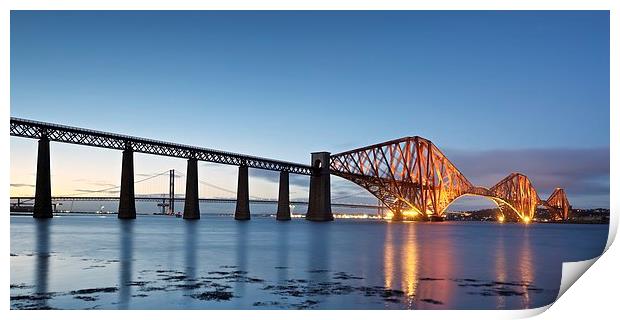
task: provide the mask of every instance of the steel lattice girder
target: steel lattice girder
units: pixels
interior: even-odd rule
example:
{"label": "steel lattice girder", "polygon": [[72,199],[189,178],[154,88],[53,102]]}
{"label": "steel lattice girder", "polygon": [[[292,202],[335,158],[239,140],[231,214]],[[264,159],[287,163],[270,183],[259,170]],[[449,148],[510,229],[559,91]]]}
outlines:
{"label": "steel lattice girder", "polygon": [[311,176],[313,168],[306,165],[269,159],[185,145],[153,140],[98,131],[16,118],[10,118],[10,136],[38,139],[45,135],[52,141],[122,150],[129,148],[136,152],[181,158],[195,158],[203,161],[233,165],[244,165],[250,167],[268,170],[281,171]]}
{"label": "steel lattice girder", "polygon": [[508,176],[489,189],[492,197],[508,205],[513,210],[523,219],[527,217],[529,219],[533,218],[535,212],[537,207],[541,202],[541,201],[536,191],[528,177],[519,173],[513,173]]}
{"label": "steel lattice girder", "polygon": [[440,216],[449,205],[461,195],[474,195],[488,197],[502,208],[507,207],[524,220],[533,218],[537,206],[544,205],[554,212],[560,212],[557,216],[563,219],[567,219],[570,206],[564,190],[559,188],[545,201],[541,200],[528,177],[519,173],[512,173],[489,189],[471,184],[431,141],[417,136],[399,139],[332,155],[330,168],[332,173],[358,184],[373,194],[387,207],[395,213],[411,210],[428,215]]}
{"label": "steel lattice girder", "polygon": [[333,155],[330,168],[332,173],[354,182],[368,190],[384,203],[392,212],[402,212],[408,210],[413,210],[426,215],[441,215],[446,208],[453,200],[466,193],[472,188],[471,184],[431,141],[417,136],[408,137]]}
{"label": "steel lattice girder", "polygon": [[555,219],[562,220],[567,220],[570,209],[570,204],[563,188],[556,188],[547,200],[541,200],[528,177],[519,173],[512,173],[490,189],[490,197],[494,198],[500,207],[507,207],[518,215],[522,219],[526,217],[532,219],[538,206],[542,206],[547,207],[554,216]]}
{"label": "steel lattice girder", "polygon": [[556,188],[547,200],[542,203],[551,210],[550,211],[554,213],[556,217],[565,220],[568,218],[571,207],[564,189],[560,188]]}

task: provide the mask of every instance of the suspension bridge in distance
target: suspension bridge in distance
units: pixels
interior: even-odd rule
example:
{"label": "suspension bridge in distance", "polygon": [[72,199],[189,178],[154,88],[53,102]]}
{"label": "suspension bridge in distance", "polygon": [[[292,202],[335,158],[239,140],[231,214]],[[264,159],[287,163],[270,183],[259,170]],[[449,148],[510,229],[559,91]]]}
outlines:
{"label": "suspension bridge in distance", "polygon": [[[234,216],[235,220],[250,220],[250,201],[248,178],[248,168],[276,171],[280,172],[278,200],[262,200],[277,203],[276,220],[290,220],[289,174],[308,175],[310,182],[306,220],[315,221],[333,221],[330,184],[330,175],[336,175],[353,182],[362,187],[372,194],[393,213],[392,220],[403,220],[406,215],[413,215],[422,220],[442,220],[449,205],[461,196],[474,195],[488,198],[497,204],[502,215],[511,215],[526,223],[533,219],[538,206],[546,206],[558,221],[566,220],[571,209],[566,193],[563,188],[556,188],[547,200],[542,200],[528,177],[520,173],[513,172],[497,184],[489,188],[473,185],[443,154],[431,141],[420,137],[408,137],[331,155],[328,151],[311,153],[310,165],[302,164],[161,141],[11,117],[10,126],[10,136],[38,139],[37,167],[33,213],[34,218],[53,218],[50,163],[50,142],[56,142],[122,150],[121,181],[119,195],[118,219],[136,219],[135,203],[140,200],[135,191],[133,156],[134,152],[187,159],[187,166],[183,215],[185,219],[200,219],[198,187],[199,183],[197,161],[203,161],[238,166],[238,179],[235,202],[236,206]],[[175,208],[174,173],[171,170],[170,183],[169,206]]]}
{"label": "suspension bridge in distance", "polygon": [[[175,212],[175,202],[184,202],[185,198],[175,193],[176,180],[186,175],[183,173],[173,169],[162,172],[146,175],[147,177],[134,182],[134,190],[139,186],[144,186],[145,182],[155,182],[142,189],[145,193],[142,195],[135,195],[134,200],[137,202],[155,202],[161,209],[161,215],[174,215],[181,212]],[[117,185],[111,187],[95,190],[82,191],[71,195],[60,195],[52,196],[52,201],[53,211],[58,212],[57,207],[64,202],[76,202],[84,201],[105,202],[109,201],[118,202],[121,198],[117,196],[93,196],[92,194],[102,193],[117,192],[121,185]],[[35,202],[35,197],[31,196],[10,196],[11,206],[11,210],[21,212],[27,212],[34,208],[30,205]],[[333,203],[330,205],[334,208],[369,209],[374,210],[381,216],[385,207],[380,205],[375,205],[360,203]],[[201,203],[224,203],[229,204],[238,202],[236,198],[211,197],[211,198],[204,197],[197,200]],[[279,200],[250,196],[249,202],[259,204],[277,204]],[[236,192],[228,189],[199,179],[199,184],[231,194]],[[308,201],[298,200],[300,201],[290,200],[290,206],[304,205],[308,205]],[[334,199],[343,199],[353,197],[361,194],[357,192],[352,194],[341,195]],[[156,194],[162,185],[168,188],[167,193]],[[152,180],[159,177],[165,178],[165,181],[156,181]]]}
{"label": "suspension bridge in distance", "polygon": [[[153,178],[164,177],[165,181],[157,181],[148,185],[146,188],[142,188],[145,193],[144,195],[135,195],[134,200],[137,202],[155,202],[161,209],[161,214],[171,215],[175,215],[175,202],[184,202],[185,198],[175,193],[176,180],[186,175],[184,173],[171,169],[171,170],[149,175],[147,177],[134,182],[134,189],[139,186],[144,186],[145,182],[153,182]],[[101,202],[113,201],[118,202],[121,198],[117,196],[94,196],[91,194],[117,192],[121,185],[117,185],[111,187],[95,190],[82,191],[71,195],[60,195],[52,196],[52,203],[54,211],[58,212],[57,207],[64,202],[88,201]],[[24,212],[34,208],[30,205],[35,202],[35,197],[31,196],[10,196],[11,210]],[[342,208],[365,209],[376,210],[378,215],[381,215],[385,206],[359,203],[332,203],[331,207]],[[238,199],[234,198],[213,197],[211,198],[198,198],[199,203],[236,203]],[[277,204],[279,200],[256,197],[250,197],[249,202],[260,204]],[[236,192],[225,188],[199,179],[199,183],[208,187],[212,188],[232,194]],[[304,205],[308,205],[307,201],[301,201],[290,200],[290,206]],[[159,186],[164,185],[169,189],[167,193],[155,194],[159,190]],[[359,194],[359,192],[345,195],[341,195],[335,199],[341,199],[353,197]]]}
{"label": "suspension bridge in distance", "polygon": [[[52,199],[53,204],[57,202],[84,201],[119,201],[120,197],[92,196],[53,196]],[[386,208],[382,206],[365,204],[337,203],[331,203],[332,207],[354,208],[361,209],[368,209],[381,210]],[[170,202],[168,197],[147,197],[135,196],[135,202],[156,202],[164,205],[165,208],[170,208]],[[34,202],[35,197],[21,196],[10,197],[10,199],[16,207],[26,204]],[[212,203],[236,203],[237,199],[227,198],[198,198],[199,202]],[[279,200],[269,199],[249,199],[250,203],[273,204],[277,204]],[[308,201],[290,201],[290,205],[308,205]],[[182,197],[176,197],[173,201],[183,201],[186,199]],[[172,215],[172,210],[168,209],[165,211]]]}

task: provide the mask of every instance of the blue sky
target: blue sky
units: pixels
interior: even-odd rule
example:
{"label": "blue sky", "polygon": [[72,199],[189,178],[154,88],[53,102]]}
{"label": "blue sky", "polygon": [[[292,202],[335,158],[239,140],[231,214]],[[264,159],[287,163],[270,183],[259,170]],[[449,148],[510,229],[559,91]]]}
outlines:
{"label": "blue sky", "polygon": [[[309,162],[309,152],[326,150],[336,152],[400,137],[418,135],[431,139],[475,184],[488,185],[513,171],[539,173],[530,177],[541,190],[554,183],[568,184],[567,191],[576,206],[609,206],[609,16],[607,12],[568,11],[522,12],[286,12],[112,12],[12,11],[11,16],[11,115],[299,162]],[[63,181],[52,185],[63,190],[82,188],[89,179],[114,184],[119,180],[120,153],[83,147],[53,145],[52,168]],[[36,143],[11,137],[11,183],[28,184],[33,178]],[[136,172],[158,172],[174,166],[185,171],[183,160],[138,156]],[[235,168],[218,168],[205,172],[204,179],[233,189],[236,184]],[[255,174],[263,182],[251,187],[251,192],[267,196],[278,192],[270,176]],[[559,174],[544,178],[539,169],[541,161],[553,167],[558,161],[563,163]],[[508,161],[507,155],[531,154],[536,163]],[[481,171],[488,163],[498,168],[492,176]],[[346,190],[356,188],[336,179]],[[99,173],[86,173],[93,164]],[[11,193],[31,192],[23,187]]]}

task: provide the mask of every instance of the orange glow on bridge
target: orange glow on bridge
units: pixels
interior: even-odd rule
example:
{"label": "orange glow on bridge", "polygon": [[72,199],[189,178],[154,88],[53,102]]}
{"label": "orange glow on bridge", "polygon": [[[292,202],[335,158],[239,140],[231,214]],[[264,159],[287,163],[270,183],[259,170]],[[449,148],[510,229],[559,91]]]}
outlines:
{"label": "orange glow on bridge", "polygon": [[410,210],[407,210],[403,212],[403,216],[406,217],[412,218],[417,216],[421,213],[413,209]]}
{"label": "orange glow on bridge", "polygon": [[570,204],[563,189],[557,188],[547,200],[541,200],[528,177],[519,173],[512,173],[490,188],[474,186],[438,148],[429,140],[416,136],[386,142],[337,154],[331,156],[330,172],[360,185],[378,198],[392,212],[385,217],[396,220],[401,220],[405,217],[416,217],[430,220],[445,217],[444,211],[458,198],[465,195],[475,195],[489,198],[498,205],[502,215],[501,222],[508,213],[526,223],[531,222],[538,206],[546,206],[557,220],[567,220],[570,209]]}

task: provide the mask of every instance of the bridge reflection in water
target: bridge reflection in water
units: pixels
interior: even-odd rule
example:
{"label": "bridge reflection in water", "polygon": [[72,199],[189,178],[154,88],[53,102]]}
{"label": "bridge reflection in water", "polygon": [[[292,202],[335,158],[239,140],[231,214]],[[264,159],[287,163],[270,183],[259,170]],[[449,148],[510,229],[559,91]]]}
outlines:
{"label": "bridge reflection in water", "polygon": [[522,308],[528,308],[531,304],[530,293],[528,289],[527,285],[534,283],[535,266],[532,260],[532,256],[530,238],[530,234],[526,228],[523,231],[521,246],[518,259],[519,259],[519,271],[522,287],[524,293],[522,303]]}
{"label": "bridge reflection in water", "polygon": [[130,303],[132,292],[131,285],[133,274],[134,246],[134,221],[130,220],[119,220],[120,226],[119,240],[120,258],[119,282],[118,309],[125,310],[130,309]]}
{"label": "bridge reflection in water", "polygon": [[50,229],[51,221],[40,221],[36,226],[36,239],[35,282],[35,294],[39,295],[41,299],[37,302],[39,309],[48,309],[48,277],[50,269],[49,267],[49,263],[51,252]]}
{"label": "bridge reflection in water", "polygon": [[384,251],[384,266],[385,288],[394,288],[398,287],[395,282],[400,280],[399,285],[405,293],[407,301],[407,305],[411,310],[415,298],[418,285],[418,257],[419,251],[415,228],[411,225],[405,225],[406,229],[404,240],[398,237],[399,233],[393,230],[398,227],[402,227],[390,223],[386,227],[386,231]]}
{"label": "bridge reflection in water", "polygon": [[[498,239],[498,243],[496,247],[495,254],[495,268],[496,278],[498,282],[505,282],[508,280],[507,275],[507,265],[506,258],[504,234],[502,229],[501,235]],[[506,297],[498,294],[497,299],[497,309],[506,309]]]}
{"label": "bridge reflection in water", "polygon": [[[462,235],[446,229],[433,234],[428,233],[443,227],[438,226],[431,230],[418,223],[409,223],[401,224],[387,223],[383,249],[383,279],[385,287],[402,290],[405,296],[404,305],[409,309],[443,309],[447,306],[456,306],[460,309],[475,308],[479,298],[493,299],[497,309],[516,308],[530,308],[535,302],[532,298],[532,287],[537,279],[533,276],[539,271],[535,270],[529,229],[513,230],[506,233],[500,229],[495,238],[486,240],[480,247],[480,252],[475,252],[459,241],[465,241]],[[521,234],[519,243],[505,244],[514,237],[514,230]],[[461,266],[468,260],[473,260],[477,263],[473,268]],[[390,303],[386,302],[386,307],[390,308]]]}
{"label": "bridge reflection in water", "polygon": [[[552,302],[557,295],[561,276],[561,262],[589,258],[601,253],[608,230],[597,226],[569,226],[558,224],[542,224],[532,225],[446,222],[441,224],[343,221],[332,224],[315,224],[301,221],[275,224],[266,219],[257,219],[252,223],[238,223],[221,217],[208,221],[181,221],[177,223],[162,217],[145,218],[142,223],[89,216],[73,216],[52,221],[12,217],[11,282],[12,308],[85,308],[99,305],[105,309],[134,309],[158,307],[186,309],[203,308],[253,308],[253,303],[275,301],[289,307],[291,297],[262,289],[268,285],[293,284],[303,293],[299,301],[310,299],[318,302],[317,308],[441,309],[514,309],[538,307]],[[264,282],[223,282],[236,297],[227,302],[206,303],[191,296],[203,291],[192,287],[200,277],[210,277],[209,272],[231,272],[230,265]],[[386,296],[365,296],[362,290],[343,295],[310,291],[316,283],[338,283],[356,288],[385,288],[404,291],[404,296],[385,291]],[[93,302],[70,296],[87,296],[89,290],[96,291]],[[342,280],[335,277],[341,272],[349,274],[350,278]],[[188,277],[163,281],[171,275]],[[575,228],[579,228],[579,237],[574,237]],[[155,270],[163,270],[165,277]]]}

